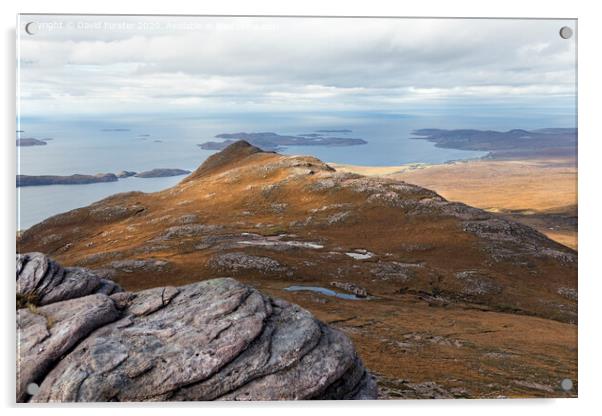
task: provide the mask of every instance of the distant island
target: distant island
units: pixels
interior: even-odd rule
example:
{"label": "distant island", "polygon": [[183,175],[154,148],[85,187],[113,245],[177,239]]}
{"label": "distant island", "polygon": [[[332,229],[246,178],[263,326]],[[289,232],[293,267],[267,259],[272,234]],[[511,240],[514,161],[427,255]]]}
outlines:
{"label": "distant island", "polygon": [[114,182],[118,180],[118,178],[115,174],[109,173],[103,173],[105,174],[87,175],[77,174],[65,176],[51,175],[17,175],[16,180],[16,187],[51,185],[75,185],[96,183],[105,182]]}
{"label": "distant island", "polygon": [[477,130],[465,129],[455,130],[433,129],[423,129],[415,130],[413,134],[421,137],[412,137],[412,139],[421,139],[436,143],[436,147],[464,150],[483,151],[489,152],[489,158],[500,159],[509,159],[576,156],[577,142],[577,128],[545,128],[533,130],[514,129],[504,132],[489,130]]}
{"label": "distant island", "polygon": [[321,133],[351,133],[352,131],[353,130],[345,129],[338,129],[333,130],[324,129],[320,130],[316,130],[316,132]]}
{"label": "distant island", "polygon": [[191,172],[188,170],[179,169],[163,168],[157,168],[151,170],[138,173],[132,176],[139,178],[154,178],[163,177],[178,176],[188,174]]}
{"label": "distant island", "polygon": [[158,168],[138,173],[133,171],[122,171],[116,174],[110,173],[99,173],[94,175],[80,174],[67,175],[63,176],[59,175],[16,175],[16,187],[35,186],[58,185],[77,185],[98,183],[111,182],[115,182],[121,179],[130,177],[145,178],[155,178],[176,176],[188,174],[191,171],[180,169]]}
{"label": "distant island", "polygon": [[37,146],[43,145],[47,145],[46,141],[33,138],[23,138],[21,139],[16,139],[16,145],[20,147]]}
{"label": "distant island", "polygon": [[270,132],[249,133],[242,132],[229,134],[225,133],[214,136],[220,139],[227,139],[221,142],[213,141],[198,144],[198,146],[205,150],[222,150],[231,144],[239,140],[244,140],[253,145],[261,148],[264,150],[279,150],[284,147],[289,146],[345,146],[362,145],[367,143],[365,140],[356,138],[324,137],[318,134],[304,134],[295,136],[289,135],[282,135]]}
{"label": "distant island", "polygon": [[131,131],[130,129],[126,128],[104,128],[100,130],[103,132],[126,132]]}
{"label": "distant island", "polygon": [[307,134],[300,134],[297,136],[304,137],[312,137],[314,138],[323,136],[322,134],[314,133],[309,133]]}

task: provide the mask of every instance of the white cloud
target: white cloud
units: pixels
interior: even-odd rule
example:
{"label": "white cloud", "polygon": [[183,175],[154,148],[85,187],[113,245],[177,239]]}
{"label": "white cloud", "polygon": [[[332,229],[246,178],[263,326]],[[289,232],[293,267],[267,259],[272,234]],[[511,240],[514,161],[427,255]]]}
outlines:
{"label": "white cloud", "polygon": [[41,30],[34,36],[22,35],[20,47],[22,111],[24,115],[48,113],[178,111],[182,109],[225,111],[257,111],[363,109],[397,110],[403,104],[447,100],[450,105],[468,100],[475,105],[481,100],[532,105],[568,102],[575,93],[575,42],[559,38],[558,27],[573,22],[542,20],[378,19],[258,18],[90,17],[44,18],[37,17]]}

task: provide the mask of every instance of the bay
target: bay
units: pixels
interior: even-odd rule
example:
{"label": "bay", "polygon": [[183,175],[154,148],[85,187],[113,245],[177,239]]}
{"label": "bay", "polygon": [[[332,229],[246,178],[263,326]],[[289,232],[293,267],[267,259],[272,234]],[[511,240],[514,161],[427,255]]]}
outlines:
{"label": "bay", "polygon": [[[529,129],[549,127],[573,127],[575,122],[571,115],[546,114],[496,114],[485,116],[475,116],[471,114],[438,114],[434,112],[425,115],[357,112],[339,113],[205,114],[134,115],[105,117],[49,118],[20,118],[18,126],[20,138],[31,137],[48,140],[46,146],[17,147],[17,173],[31,175],[56,175],[116,173],[122,170],[142,171],[157,168],[176,168],[194,170],[215,151],[203,150],[197,144],[214,139],[216,134],[242,132],[272,132],[291,135],[314,133],[318,130],[336,130],[349,129],[351,133],[328,133],[329,136],[361,138],[369,142],[364,145],[340,147],[316,146],[298,146],[280,149],[280,153],[313,155],[326,162],[372,166],[387,166],[411,163],[444,163],[451,160],[471,159],[484,156],[486,152],[479,152],[437,148],[430,142],[412,139],[412,131],[423,128],[508,130],[516,128]],[[25,229],[53,215],[86,205],[116,193],[131,191],[154,192],[176,185],[184,176],[164,178],[127,178],[114,182],[83,185],[58,185],[18,188],[17,229]]]}

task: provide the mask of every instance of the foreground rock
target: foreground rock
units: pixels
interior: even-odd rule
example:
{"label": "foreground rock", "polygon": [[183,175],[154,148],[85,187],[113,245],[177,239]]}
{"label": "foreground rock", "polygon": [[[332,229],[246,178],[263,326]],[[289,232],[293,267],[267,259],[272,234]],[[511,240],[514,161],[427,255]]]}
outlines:
{"label": "foreground rock", "polygon": [[76,299],[68,300],[37,308],[32,306],[17,310],[18,346],[17,401],[23,401],[27,400],[27,387],[29,383],[39,383],[61,357],[93,330],[118,318],[119,314],[113,302],[107,295],[96,294]]}
{"label": "foreground rock", "polygon": [[111,280],[101,278],[87,269],[78,267],[64,268],[57,263],[41,253],[28,253],[26,254],[17,254],[16,263],[16,285],[17,307],[21,307],[31,304],[38,306],[81,297],[96,293],[109,295],[123,290]]}
{"label": "foreground rock", "polygon": [[[109,296],[99,293],[38,307],[31,304],[17,312],[19,344],[17,395],[19,401],[45,402],[87,401],[237,400],[350,399],[375,399],[377,394],[375,382],[362,365],[350,340],[340,332],[325,325],[299,306],[265,296],[256,290],[229,278],[220,278],[178,287],[155,288],[133,293],[115,292]],[[17,256],[17,281],[31,283],[27,293],[37,293],[31,286],[43,288],[57,280],[53,267],[61,267],[38,253]],[[26,393],[28,383],[39,383],[40,389],[33,397]]]}

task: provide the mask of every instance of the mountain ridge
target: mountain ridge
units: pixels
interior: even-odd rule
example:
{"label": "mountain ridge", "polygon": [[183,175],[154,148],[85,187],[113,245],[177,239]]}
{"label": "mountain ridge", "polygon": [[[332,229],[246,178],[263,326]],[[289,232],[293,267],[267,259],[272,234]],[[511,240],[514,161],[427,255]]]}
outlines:
{"label": "mountain ridge", "polygon": [[[434,381],[452,398],[458,383],[446,379],[460,380],[467,397],[495,397],[503,392],[517,398],[566,394],[554,387],[544,390],[524,386],[535,373],[541,385],[556,385],[556,379],[576,378],[577,269],[577,253],[529,227],[488,212],[445,199],[433,191],[392,178],[370,177],[340,172],[316,158],[265,152],[243,143],[215,155],[177,185],[164,191],[148,194],[133,192],[114,195],[91,205],[49,218],[23,232],[17,243],[18,252],[43,251],[67,266],[88,267],[130,291],[168,285],[177,286],[228,275],[271,295],[302,305],[323,321],[337,326],[351,337],[368,368],[376,370],[380,387],[391,397],[424,394],[424,384]],[[335,287],[368,295],[361,299],[342,299],[315,292],[284,290],[293,286],[320,288]],[[510,367],[503,361],[487,361],[491,367],[477,379],[473,369],[481,365],[485,353],[501,357],[515,350]],[[467,367],[455,367],[450,360],[433,366],[439,357],[466,360]],[[557,368],[547,367],[546,361],[565,363]],[[495,345],[485,335],[495,331]]]}

